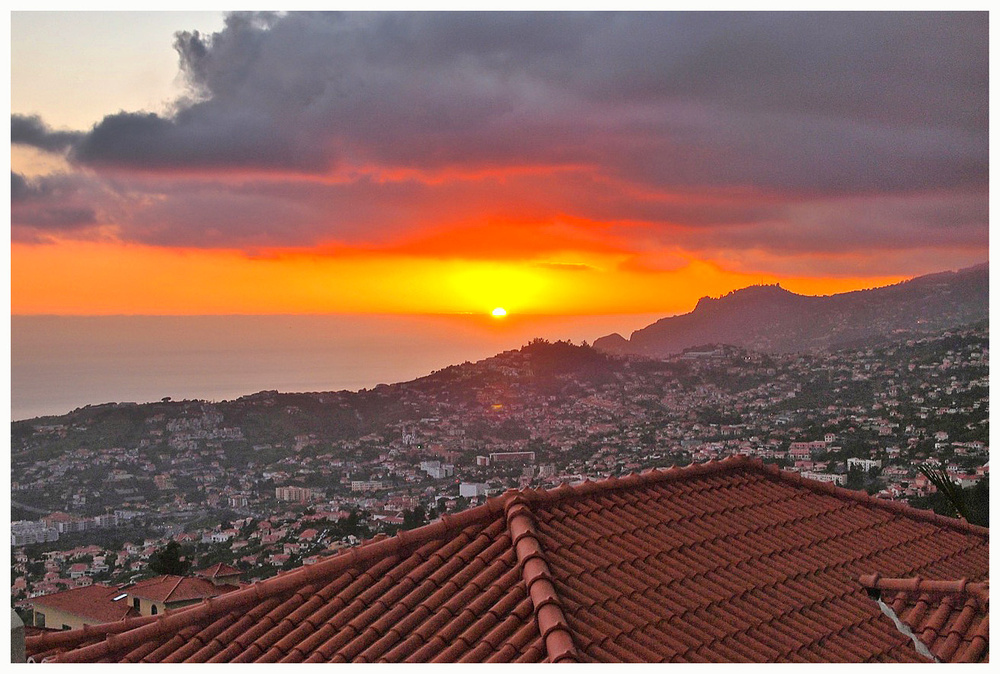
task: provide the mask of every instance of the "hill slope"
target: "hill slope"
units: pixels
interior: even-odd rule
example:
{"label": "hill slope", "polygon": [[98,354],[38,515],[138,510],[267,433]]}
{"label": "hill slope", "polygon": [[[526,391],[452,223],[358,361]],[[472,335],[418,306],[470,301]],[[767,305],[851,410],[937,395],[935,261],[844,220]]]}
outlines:
{"label": "hill slope", "polygon": [[955,272],[945,272],[918,277],[892,286],[820,297],[798,295],[776,286],[751,286],[718,298],[703,297],[691,313],[662,319],[633,333],[628,340],[617,334],[598,339],[593,346],[608,353],[664,356],[706,343],[724,343],[760,351],[781,353],[820,349],[886,335],[898,330],[936,331],[988,318],[988,262]]}

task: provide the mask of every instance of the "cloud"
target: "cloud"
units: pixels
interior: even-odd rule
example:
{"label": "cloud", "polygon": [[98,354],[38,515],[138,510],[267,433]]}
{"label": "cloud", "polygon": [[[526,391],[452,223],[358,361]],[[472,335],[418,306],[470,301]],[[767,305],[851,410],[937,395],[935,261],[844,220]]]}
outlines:
{"label": "cloud", "polygon": [[99,224],[96,210],[88,204],[86,197],[81,198],[81,186],[71,177],[61,176],[30,180],[18,173],[11,171],[11,212],[12,240],[24,242],[49,241],[53,235],[83,235]]}
{"label": "cloud", "polygon": [[758,248],[790,254],[808,250],[952,245],[986,246],[988,163],[988,17],[986,13],[503,13],[294,13],[232,13],[217,33],[178,32],[174,42],[188,89],[167,115],[128,111],[111,114],[86,132],[53,132],[37,117],[12,116],[12,142],[66,152],[72,164],[105,180],[104,191],[90,190],[87,202],[73,205],[113,219],[121,238],[160,245],[258,248],[338,243],[452,255],[511,255],[571,244],[589,250],[632,250],[654,260],[658,248],[684,245],[693,250]]}
{"label": "cloud", "polygon": [[107,116],[74,149],[79,163],[151,170],[171,168],[323,172],[369,165],[415,168],[589,164],[606,174],[623,174],[659,183],[757,184],[773,188],[853,188],[873,181],[921,185],[938,166],[954,181],[983,181],[987,157],[983,142],[987,129],[987,24],[984,15],[859,14],[491,13],[233,14],[214,35],[179,32],[175,43],[193,97],[180,101],[170,120],[153,114],[123,113]]}
{"label": "cloud", "polygon": [[53,131],[36,115],[29,116],[13,114],[11,118],[11,143],[31,146],[49,152],[59,152],[68,149],[81,140],[84,136],[83,132],[60,131]]}

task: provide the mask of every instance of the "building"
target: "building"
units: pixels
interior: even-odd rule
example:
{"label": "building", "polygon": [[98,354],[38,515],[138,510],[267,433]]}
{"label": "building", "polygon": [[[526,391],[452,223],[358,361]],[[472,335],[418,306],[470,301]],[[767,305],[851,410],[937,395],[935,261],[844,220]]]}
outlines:
{"label": "building", "polygon": [[389,486],[386,482],[377,480],[353,480],[351,483],[351,492],[365,492],[378,491],[386,488]]}
{"label": "building", "polygon": [[522,452],[504,452],[490,453],[489,460],[491,464],[500,463],[510,463],[517,464],[534,463],[535,459],[535,452],[531,451],[526,451]]}
{"label": "building", "polygon": [[551,489],[509,491],[474,508],[390,538],[381,538],[178,612],[82,631],[26,637],[26,652],[33,661],[74,662],[873,662],[983,661],[988,658],[988,592],[989,540],[988,529],[811,480],[741,456],[721,461]]}
{"label": "building", "polygon": [[239,579],[241,574],[240,570],[225,563],[218,563],[206,569],[198,570],[193,572],[196,577],[203,578],[210,581],[217,586],[229,586],[233,587],[241,585]]}
{"label": "building", "polygon": [[58,541],[59,537],[59,532],[57,528],[46,526],[43,522],[31,521],[19,521],[11,523],[11,546],[18,546],[31,545],[36,543],[53,542]]}
{"label": "building", "polygon": [[484,483],[460,483],[459,488],[459,496],[467,498],[475,498],[487,495],[487,485]]}
{"label": "building", "polygon": [[824,483],[832,483],[836,485],[843,485],[846,480],[846,476],[841,474],[824,473],[812,471],[802,471],[800,475],[804,478]]}
{"label": "building", "polygon": [[310,502],[313,498],[313,491],[309,488],[298,486],[282,486],[275,488],[275,496],[277,500],[287,502],[292,502],[304,504]]}
{"label": "building", "polygon": [[127,600],[127,594],[119,588],[100,584],[93,584],[47,595],[35,597],[30,600],[34,617],[34,626],[61,630],[79,629],[85,626],[117,622],[129,617],[135,617],[140,615]]}
{"label": "building", "polygon": [[207,578],[165,575],[141,581],[124,589],[128,596],[128,600],[139,615],[147,616],[160,614],[168,610],[199,603],[206,598],[218,596],[237,589],[235,585],[218,584]]}
{"label": "building", "polygon": [[882,460],[856,458],[852,457],[847,459],[847,463],[848,469],[860,469],[867,472],[875,468],[882,468]]}
{"label": "building", "polygon": [[429,476],[435,479],[441,479],[454,476],[454,465],[441,462],[437,460],[430,460],[426,461],[422,461],[419,468]]}

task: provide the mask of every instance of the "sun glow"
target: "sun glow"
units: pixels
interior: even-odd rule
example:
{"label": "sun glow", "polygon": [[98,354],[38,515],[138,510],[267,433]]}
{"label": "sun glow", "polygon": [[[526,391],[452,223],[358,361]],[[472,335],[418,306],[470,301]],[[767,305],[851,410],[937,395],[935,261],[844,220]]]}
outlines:
{"label": "sun glow", "polygon": [[508,314],[505,309],[501,307],[494,308],[491,313],[491,315],[498,318],[504,317]]}

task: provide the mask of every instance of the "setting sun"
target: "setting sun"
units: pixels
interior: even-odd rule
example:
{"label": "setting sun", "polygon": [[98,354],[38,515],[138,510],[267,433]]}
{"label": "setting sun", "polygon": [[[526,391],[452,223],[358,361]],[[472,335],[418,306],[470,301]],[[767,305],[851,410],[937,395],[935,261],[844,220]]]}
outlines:
{"label": "setting sun", "polygon": [[496,307],[498,308],[493,309],[491,313],[493,317],[503,317],[507,315],[507,313],[505,309],[501,307]]}

